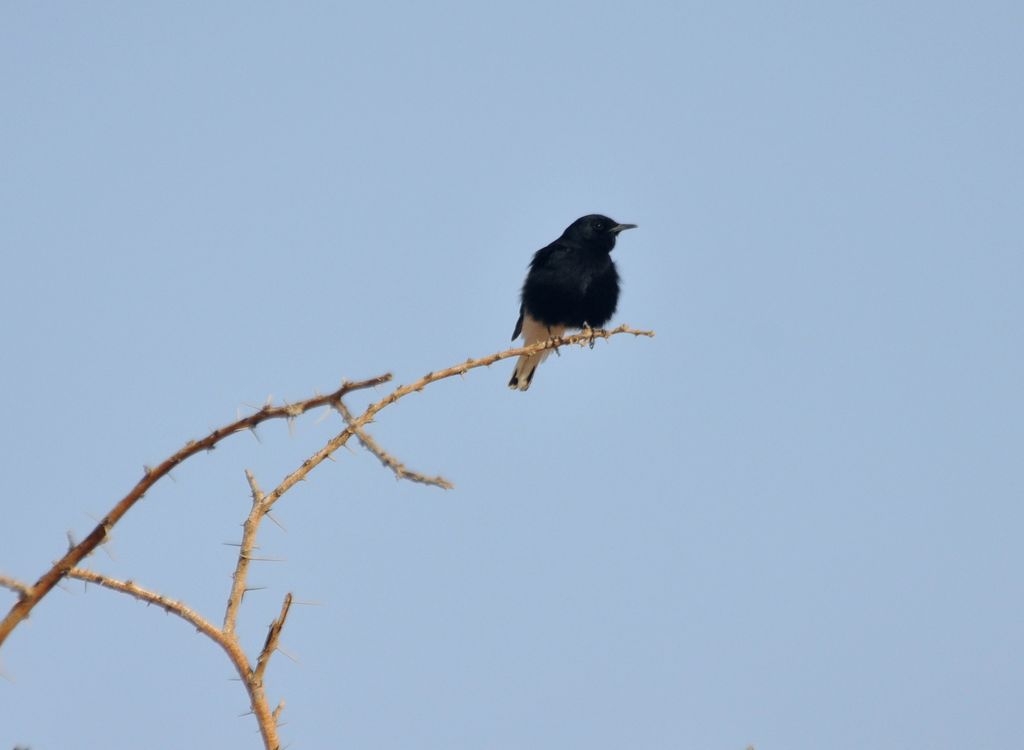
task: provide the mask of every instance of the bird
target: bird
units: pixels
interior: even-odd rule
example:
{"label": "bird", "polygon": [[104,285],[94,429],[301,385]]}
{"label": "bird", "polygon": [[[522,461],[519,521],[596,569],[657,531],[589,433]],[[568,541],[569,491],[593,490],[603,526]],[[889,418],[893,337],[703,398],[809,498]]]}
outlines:
{"label": "bird", "polygon": [[[579,218],[567,227],[560,237],[535,253],[521,291],[521,305],[512,340],[522,335],[525,346],[563,335],[568,328],[585,329],[602,327],[616,311],[620,289],[618,273],[610,254],[620,233],[638,225],[619,223],[602,214],[591,214]],[[546,350],[519,357],[508,385],[512,390],[527,391],[537,368],[551,352]]]}

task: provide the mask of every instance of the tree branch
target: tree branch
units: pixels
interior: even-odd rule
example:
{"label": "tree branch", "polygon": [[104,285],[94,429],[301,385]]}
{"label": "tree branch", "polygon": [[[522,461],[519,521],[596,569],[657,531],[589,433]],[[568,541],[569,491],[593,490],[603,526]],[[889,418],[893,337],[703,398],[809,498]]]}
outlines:
{"label": "tree branch", "polygon": [[[123,593],[150,604],[156,605],[191,624],[200,632],[223,646],[223,634],[215,625],[180,601],[172,600],[158,593],[139,586],[132,581],[123,581],[83,568],[72,568],[67,574],[69,578],[80,580]],[[242,660],[246,660],[243,653]]]}
{"label": "tree branch", "polygon": [[587,345],[598,339],[607,339],[615,335],[626,333],[634,336],[653,337],[654,331],[632,329],[626,324],[611,330],[593,329],[581,333],[553,338],[527,346],[517,347],[476,359],[469,359],[465,362],[436,372],[432,372],[408,385],[399,386],[384,398],[372,404],[344,430],[329,441],[279,484],[265,499],[268,508],[272,506],[293,486],[304,479],[312,470],[346,443],[350,437],[372,420],[377,413],[411,393],[421,391],[429,384],[458,375],[462,375],[473,369],[490,365],[501,360],[574,344]]}
{"label": "tree branch", "polygon": [[[436,486],[446,490],[455,488],[452,483],[441,476],[428,476],[408,469],[396,458],[384,450],[368,433],[361,429],[356,429],[355,434],[364,447],[376,456],[384,466],[390,469],[399,480],[403,479],[424,484]],[[342,400],[338,399],[334,405],[347,424],[352,425],[354,417]]]}
{"label": "tree branch", "polygon": [[234,633],[238,612],[246,590],[248,569],[260,521],[267,511],[264,504],[264,496],[251,471],[246,470],[245,474],[250,486],[252,498],[252,506],[249,514],[243,525],[243,534],[226,609],[223,627],[225,633]]}
{"label": "tree branch", "polygon": [[[0,623],[0,644],[62,578],[69,577],[96,584],[158,606],[189,623],[220,646],[228,656],[246,688],[266,749],[279,750],[277,726],[284,700],[271,712],[262,681],[270,658],[279,647],[280,636],[292,604],[292,593],[286,595],[279,615],[271,624],[263,647],[253,668],[234,633],[245,588],[260,521],[286,492],[355,435],[396,477],[449,489],[453,485],[441,476],[431,477],[409,470],[362,429],[381,411],[411,393],[422,391],[428,385],[505,359],[575,344],[584,345],[622,333],[652,338],[654,331],[636,330],[624,325],[611,330],[590,330],[492,354],[428,374],[410,384],[396,387],[391,393],[369,406],[356,418],[341,400],[350,392],[383,384],[391,379],[390,373],[361,382],[346,382],[333,393],[282,406],[268,406],[212,432],[200,441],[190,441],[155,468],[146,468],[144,476],[126,496],[122,498],[81,543],[71,543],[68,552],[32,586],[0,574],[0,586],[18,593],[19,599]],[[245,523],[222,628],[218,627],[184,604],[126,581],[121,581],[75,566],[104,541],[115,524],[138,502],[153,485],[181,463],[200,452],[213,449],[222,439],[271,419],[292,418],[325,404],[333,407],[342,415],[348,426],[285,478],[270,494],[263,494],[250,470],[246,472],[252,496],[252,506]]]}

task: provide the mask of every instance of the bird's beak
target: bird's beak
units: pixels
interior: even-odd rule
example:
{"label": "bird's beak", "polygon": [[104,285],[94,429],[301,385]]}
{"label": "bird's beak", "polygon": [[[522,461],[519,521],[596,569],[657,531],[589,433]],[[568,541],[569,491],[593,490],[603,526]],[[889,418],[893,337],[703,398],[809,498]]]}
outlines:
{"label": "bird's beak", "polygon": [[628,229],[637,228],[637,224],[631,224],[626,223],[622,224],[618,224],[610,229],[611,233],[616,235],[623,231]]}

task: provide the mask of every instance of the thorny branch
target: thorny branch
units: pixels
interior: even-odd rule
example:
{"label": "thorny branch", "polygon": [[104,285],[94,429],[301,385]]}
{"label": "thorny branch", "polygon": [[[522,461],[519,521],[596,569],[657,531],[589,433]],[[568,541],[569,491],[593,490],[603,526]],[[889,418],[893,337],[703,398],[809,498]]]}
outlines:
{"label": "thorny branch", "polygon": [[623,325],[611,330],[592,329],[581,333],[553,338],[529,346],[517,347],[476,359],[471,358],[460,364],[428,374],[408,385],[399,386],[384,398],[370,405],[340,433],[326,443],[321,449],[305,460],[301,466],[289,475],[272,491],[266,495],[265,502],[269,508],[286,492],[298,482],[303,480],[312,470],[348,442],[349,438],[373,419],[377,413],[411,393],[421,391],[429,384],[458,375],[462,375],[473,369],[490,365],[504,359],[575,344],[587,345],[598,339],[607,339],[616,334],[627,333],[635,336],[654,337],[654,331],[638,330]]}
{"label": "thorny branch", "polygon": [[[407,469],[403,463],[386,451],[367,433],[361,429],[355,429],[355,435],[363,446],[377,457],[383,465],[390,469],[395,475],[397,479],[406,479],[410,481],[436,486],[446,489],[453,489],[454,485],[442,476],[429,476]],[[355,418],[340,398],[334,405],[347,424],[351,425]]]}
{"label": "thorny branch", "polygon": [[150,604],[156,605],[193,625],[197,630],[218,643],[222,643],[223,633],[206,618],[180,601],[173,600],[160,594],[139,586],[130,580],[123,581],[83,568],[73,568],[68,573],[68,577],[123,593]]}
{"label": "thorny branch", "polygon": [[234,632],[239,608],[246,590],[248,569],[260,521],[267,511],[264,505],[264,496],[251,471],[246,470],[245,474],[250,487],[252,498],[252,507],[243,527],[243,534],[226,609],[223,625],[224,632]]}
{"label": "thorny branch", "polygon": [[[390,373],[359,382],[346,382],[336,391],[292,404],[266,407],[210,433],[200,441],[191,441],[155,468],[147,468],[142,479],[124,496],[83,541],[75,545],[32,586],[0,574],[0,586],[18,593],[18,600],[0,624],[0,644],[62,578],[69,577],[97,584],[158,606],[187,622],[222,647],[244,683],[267,750],[278,750],[277,722],[284,707],[283,699],[271,712],[262,681],[270,658],[278,648],[279,639],[292,604],[292,593],[286,595],[279,616],[272,622],[255,666],[251,666],[235,632],[239,609],[247,587],[248,571],[260,522],[287,491],[355,435],[396,477],[449,489],[453,485],[441,476],[431,477],[409,470],[362,429],[383,409],[430,384],[508,358],[575,344],[586,345],[622,333],[653,338],[654,331],[637,330],[624,325],[611,330],[593,330],[514,348],[432,372],[410,384],[396,387],[391,393],[370,405],[356,418],[341,400],[348,393],[389,382]],[[212,450],[222,439],[271,419],[292,418],[325,404],[338,410],[347,426],[287,477],[269,494],[263,493],[250,470],[246,472],[253,503],[243,527],[242,539],[221,629],[184,604],[140,587],[131,581],[122,581],[75,566],[105,540],[113,526],[145,495],[149,488],[182,462],[204,450]]]}

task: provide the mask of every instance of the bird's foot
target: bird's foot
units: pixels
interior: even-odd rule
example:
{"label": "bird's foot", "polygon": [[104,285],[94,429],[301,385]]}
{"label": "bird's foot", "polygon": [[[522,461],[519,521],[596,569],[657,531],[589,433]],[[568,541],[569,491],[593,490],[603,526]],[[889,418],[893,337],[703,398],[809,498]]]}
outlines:
{"label": "bird's foot", "polygon": [[595,331],[586,320],[583,325],[583,334],[588,338],[589,342],[589,347],[592,351],[595,345]]}
{"label": "bird's foot", "polygon": [[[554,334],[549,326],[548,330],[549,336],[549,340],[553,341],[560,338]],[[556,355],[560,357],[560,349],[558,345],[553,345],[552,349]]]}

